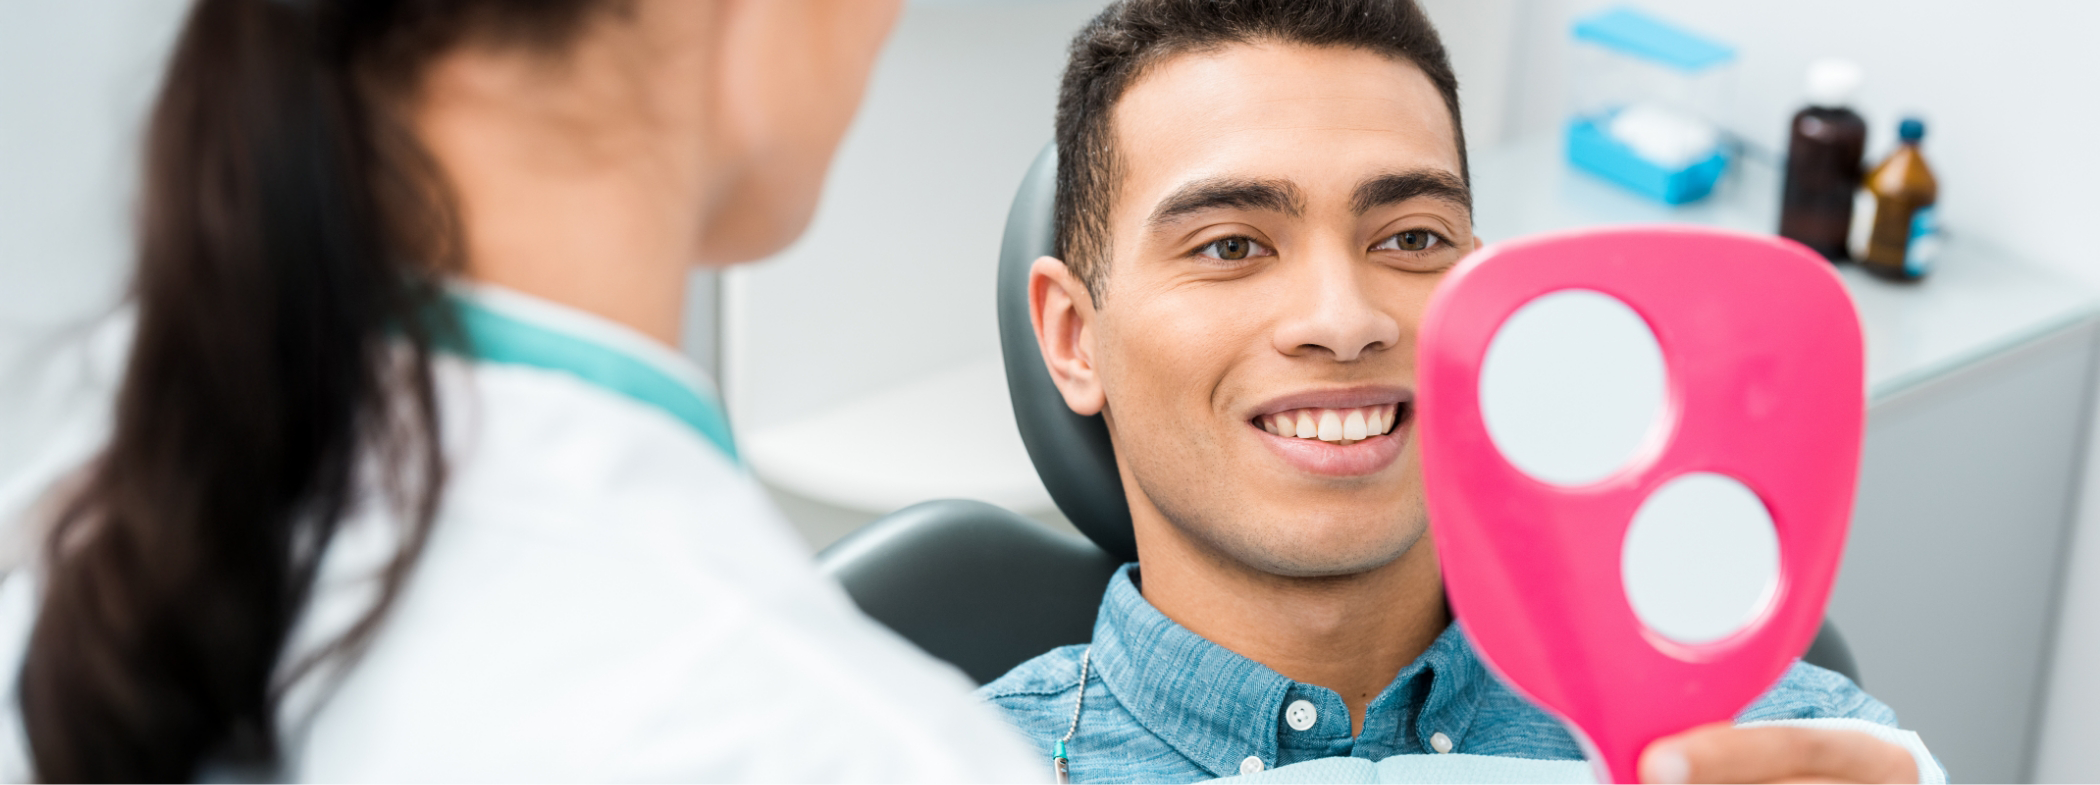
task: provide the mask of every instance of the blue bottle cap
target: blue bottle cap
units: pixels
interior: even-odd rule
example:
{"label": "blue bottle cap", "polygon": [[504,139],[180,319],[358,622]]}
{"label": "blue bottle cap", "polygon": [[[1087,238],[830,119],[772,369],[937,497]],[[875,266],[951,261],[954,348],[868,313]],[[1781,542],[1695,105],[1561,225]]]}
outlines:
{"label": "blue bottle cap", "polygon": [[1906,118],[1899,124],[1899,138],[1905,142],[1915,142],[1920,140],[1925,132],[1925,126],[1922,120],[1915,118]]}

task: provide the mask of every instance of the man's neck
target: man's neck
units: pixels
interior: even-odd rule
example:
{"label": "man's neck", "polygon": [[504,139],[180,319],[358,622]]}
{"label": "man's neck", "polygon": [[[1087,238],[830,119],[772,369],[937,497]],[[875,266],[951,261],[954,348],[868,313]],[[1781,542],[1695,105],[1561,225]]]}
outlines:
{"label": "man's neck", "polygon": [[1140,544],[1142,593],[1159,612],[1209,641],[1266,666],[1295,681],[1336,691],[1350,711],[1353,733],[1361,733],[1367,706],[1444,631],[1449,622],[1435,549],[1427,533],[1396,562],[1353,575],[1304,578],[1264,573],[1181,537],[1152,538]]}

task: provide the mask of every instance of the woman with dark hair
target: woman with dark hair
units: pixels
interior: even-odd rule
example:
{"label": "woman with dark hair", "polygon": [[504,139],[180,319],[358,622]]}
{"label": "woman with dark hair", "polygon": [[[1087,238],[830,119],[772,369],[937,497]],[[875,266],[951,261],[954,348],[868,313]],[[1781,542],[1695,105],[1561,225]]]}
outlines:
{"label": "woman with dark hair", "polygon": [[15,669],[0,718],[0,776],[58,781],[163,781],[251,776],[290,780],[911,780],[1006,779],[1034,773],[1004,725],[968,698],[966,681],[869,621],[821,577],[744,468],[707,378],[673,350],[689,270],[765,257],[800,233],[897,7],[891,0],[198,0],[183,28],[150,123],[135,292],[136,332],[106,444],[46,495],[38,558],[0,585],[0,667]]}

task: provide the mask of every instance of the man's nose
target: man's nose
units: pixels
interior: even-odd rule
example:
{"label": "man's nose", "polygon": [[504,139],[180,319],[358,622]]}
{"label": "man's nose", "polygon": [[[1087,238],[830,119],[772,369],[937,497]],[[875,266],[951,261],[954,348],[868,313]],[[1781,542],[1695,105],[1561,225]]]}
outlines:
{"label": "man's nose", "polygon": [[1293,292],[1280,300],[1287,310],[1274,335],[1276,350],[1291,356],[1327,356],[1338,362],[1351,362],[1397,345],[1402,330],[1397,319],[1380,307],[1370,291],[1372,272],[1363,261],[1340,253],[1326,253],[1298,264],[1290,283]]}

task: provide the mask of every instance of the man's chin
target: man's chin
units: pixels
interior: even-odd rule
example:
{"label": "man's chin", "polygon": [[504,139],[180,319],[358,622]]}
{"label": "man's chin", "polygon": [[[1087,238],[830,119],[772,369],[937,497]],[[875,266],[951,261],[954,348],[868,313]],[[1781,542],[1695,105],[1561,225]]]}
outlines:
{"label": "man's chin", "polygon": [[1136,483],[1175,534],[1168,535],[1225,561],[1259,573],[1292,578],[1331,578],[1372,572],[1396,563],[1424,540],[1427,532],[1426,513],[1418,499],[1393,499],[1374,504],[1331,506],[1277,504],[1248,504],[1242,499],[1220,498],[1197,499],[1151,494],[1152,486],[1139,476]]}
{"label": "man's chin", "polygon": [[1403,558],[1421,540],[1422,527],[1410,526],[1403,531],[1388,530],[1362,536],[1325,538],[1304,536],[1302,531],[1273,532],[1252,542],[1223,548],[1233,559],[1257,571],[1281,577],[1298,578],[1325,578],[1349,576],[1375,571],[1389,566]]}
{"label": "man's chin", "polygon": [[1365,552],[1357,551],[1345,554],[1301,553],[1269,553],[1256,556],[1260,561],[1244,560],[1250,567],[1267,574],[1289,578],[1327,578],[1344,577],[1372,572],[1395,563],[1407,552],[1403,549],[1396,552],[1379,554],[1368,559]]}

